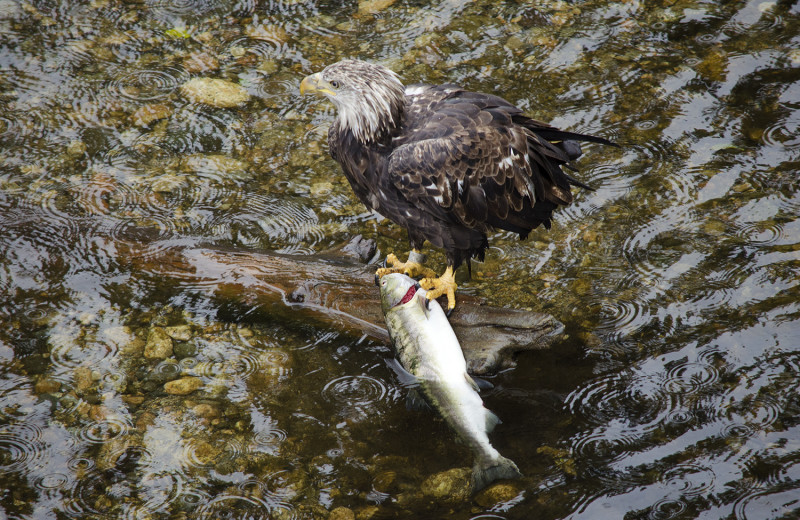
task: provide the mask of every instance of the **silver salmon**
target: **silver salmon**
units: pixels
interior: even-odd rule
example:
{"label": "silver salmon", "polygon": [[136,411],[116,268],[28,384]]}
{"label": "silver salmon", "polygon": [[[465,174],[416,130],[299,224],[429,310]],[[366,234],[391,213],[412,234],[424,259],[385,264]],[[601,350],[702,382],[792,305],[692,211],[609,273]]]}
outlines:
{"label": "silver salmon", "polygon": [[383,276],[379,279],[382,307],[389,333],[400,363],[404,369],[413,376],[424,399],[472,450],[476,459],[472,475],[472,491],[477,492],[495,480],[518,478],[522,476],[514,462],[502,456],[490,443],[488,435],[499,421],[496,415],[484,407],[476,382],[468,375],[464,356],[459,343],[440,305],[434,300],[427,300],[425,292],[413,278],[397,273]]}

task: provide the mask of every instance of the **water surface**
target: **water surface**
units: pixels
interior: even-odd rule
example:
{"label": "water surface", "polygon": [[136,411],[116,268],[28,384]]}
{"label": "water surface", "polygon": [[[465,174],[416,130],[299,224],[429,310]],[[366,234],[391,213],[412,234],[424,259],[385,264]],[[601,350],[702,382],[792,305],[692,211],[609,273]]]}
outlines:
{"label": "water surface", "polygon": [[[156,0],[0,1],[0,472],[0,517],[17,518],[324,518],[335,508],[346,507],[362,518],[427,517],[474,518],[781,519],[800,515],[800,188],[800,5],[775,1],[379,2]],[[334,114],[331,105],[296,93],[302,77],[346,56],[367,59],[393,67],[406,82],[449,82],[502,95],[536,117],[566,129],[600,135],[623,145],[618,149],[587,145],[576,175],[596,190],[577,193],[575,204],[559,212],[552,231],[536,230],[525,243],[503,232],[492,237],[487,261],[459,277],[462,291],[484,296],[493,304],[549,312],[566,324],[566,335],[547,352],[523,354],[516,369],[495,376],[484,401],[504,420],[491,439],[525,473],[525,479],[467,501],[426,496],[424,483],[430,476],[469,464],[470,455],[442,422],[404,408],[404,389],[383,360],[392,354],[387,345],[211,297],[214,287],[170,269],[169,250],[189,244],[306,256],[343,243],[359,232],[377,240],[382,253],[406,250],[405,233],[362,208],[327,153],[325,134]],[[246,90],[250,100],[238,108],[216,108],[191,102],[179,87],[197,77],[225,78]],[[165,392],[165,383],[192,376],[204,386],[185,396]],[[166,356],[144,357],[156,344],[173,346]],[[444,266],[442,252],[430,251],[430,263]]]}

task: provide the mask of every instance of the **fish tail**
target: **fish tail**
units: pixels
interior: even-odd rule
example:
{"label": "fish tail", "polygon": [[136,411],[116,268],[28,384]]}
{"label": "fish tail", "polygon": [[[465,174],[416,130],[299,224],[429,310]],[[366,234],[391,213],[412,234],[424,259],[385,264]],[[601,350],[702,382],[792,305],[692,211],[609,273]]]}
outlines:
{"label": "fish tail", "polygon": [[521,478],[522,475],[515,463],[509,459],[498,454],[494,457],[486,457],[478,461],[473,469],[472,480],[472,492],[475,493],[483,489],[496,480],[503,479],[512,479]]}

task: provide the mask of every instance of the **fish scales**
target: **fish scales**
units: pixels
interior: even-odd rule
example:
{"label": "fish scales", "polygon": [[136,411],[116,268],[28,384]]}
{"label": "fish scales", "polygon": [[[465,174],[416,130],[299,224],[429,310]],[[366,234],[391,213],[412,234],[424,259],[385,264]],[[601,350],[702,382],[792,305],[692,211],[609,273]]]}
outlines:
{"label": "fish scales", "polygon": [[505,478],[518,478],[522,475],[514,463],[501,455],[490,443],[488,435],[499,421],[493,413],[484,407],[475,382],[468,374],[465,360],[459,343],[443,311],[437,302],[428,300],[417,282],[404,274],[395,273],[383,276],[380,281],[382,307],[390,336],[400,363],[405,370],[412,375],[426,402],[439,413],[448,425],[470,448],[476,460],[472,476],[473,493],[480,490],[495,480]]}

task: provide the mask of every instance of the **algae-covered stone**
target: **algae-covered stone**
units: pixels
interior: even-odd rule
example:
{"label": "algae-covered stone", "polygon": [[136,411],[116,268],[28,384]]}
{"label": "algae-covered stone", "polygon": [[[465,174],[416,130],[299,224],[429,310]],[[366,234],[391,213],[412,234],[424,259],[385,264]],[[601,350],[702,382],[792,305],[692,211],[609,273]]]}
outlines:
{"label": "algae-covered stone", "polygon": [[182,85],[181,90],[184,96],[192,101],[209,105],[221,108],[231,108],[243,105],[248,102],[250,97],[248,92],[244,88],[237,84],[226,80],[213,78],[193,78]]}
{"label": "algae-covered stone", "polygon": [[171,326],[165,328],[165,332],[173,339],[179,341],[187,341],[191,339],[192,335],[191,329],[189,325],[179,325],[177,326]]}
{"label": "algae-covered stone", "polygon": [[439,500],[456,501],[463,501],[469,498],[471,490],[471,470],[468,468],[455,468],[443,472],[432,475],[424,480],[421,486],[421,490],[424,496]]}
{"label": "algae-covered stone", "polygon": [[92,370],[88,367],[82,366],[76,368],[73,373],[74,387],[76,391],[81,392],[85,391],[92,387],[94,381],[92,377]]}
{"label": "algae-covered stone", "polygon": [[367,506],[360,508],[356,516],[357,520],[370,520],[377,517],[381,511],[379,507],[373,505],[371,506]]}
{"label": "algae-covered stone", "polygon": [[165,359],[173,355],[173,345],[172,340],[162,327],[152,327],[148,335],[144,351],[144,356],[149,359]]}
{"label": "algae-covered stone", "polygon": [[175,395],[187,395],[204,386],[202,380],[196,377],[189,376],[168,382],[164,385],[164,389],[168,394]]}
{"label": "algae-covered stone", "polygon": [[358,13],[363,15],[364,14],[375,14],[389,7],[394,4],[396,0],[360,0],[358,3]]}
{"label": "algae-covered stone", "polygon": [[350,509],[345,507],[338,507],[333,509],[328,516],[328,520],[355,520],[356,517],[354,512]]}
{"label": "algae-covered stone", "polygon": [[190,74],[208,72],[213,72],[219,70],[219,62],[215,57],[205,52],[194,52],[186,57],[183,62],[184,69]]}
{"label": "algae-covered stone", "polygon": [[43,377],[36,383],[34,387],[34,391],[38,394],[51,394],[59,391],[61,387],[61,383],[55,380],[51,379],[47,377]]}
{"label": "algae-covered stone", "polygon": [[136,126],[148,126],[154,122],[171,116],[173,112],[173,108],[168,104],[151,104],[140,107],[131,117],[132,123]]}
{"label": "algae-covered stone", "polygon": [[484,507],[490,507],[500,503],[507,502],[517,497],[520,492],[519,484],[514,483],[500,482],[490,486],[478,493],[474,498],[475,502]]}
{"label": "algae-covered stone", "polygon": [[289,40],[288,34],[284,28],[278,25],[270,24],[263,25],[246,27],[245,33],[248,37],[256,39],[274,42],[284,43]]}

